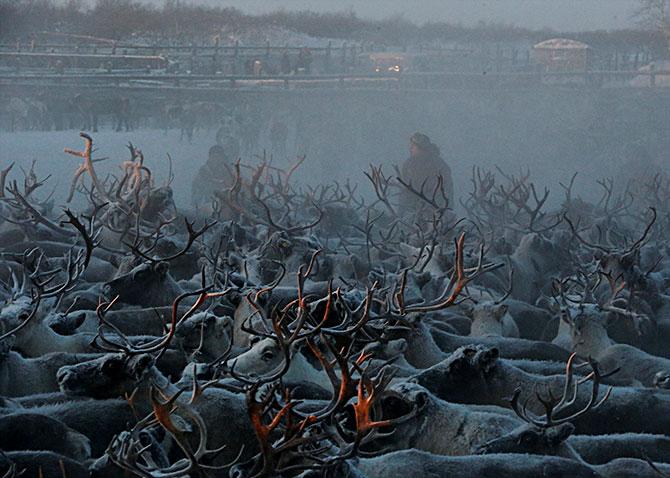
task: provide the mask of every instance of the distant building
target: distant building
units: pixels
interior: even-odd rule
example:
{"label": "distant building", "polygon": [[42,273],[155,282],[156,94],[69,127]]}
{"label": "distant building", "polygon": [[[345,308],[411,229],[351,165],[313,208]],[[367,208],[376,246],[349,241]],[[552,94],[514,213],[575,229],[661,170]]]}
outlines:
{"label": "distant building", "polygon": [[637,87],[648,87],[652,86],[652,81],[651,74],[652,70],[659,73],[655,74],[653,82],[653,86],[660,87],[670,87],[670,73],[670,60],[658,60],[642,67],[637,70],[642,74],[635,77],[629,82],[630,86]]}
{"label": "distant building", "polygon": [[575,40],[560,38],[554,38],[539,43],[533,46],[534,56],[536,63],[543,66],[545,70],[550,72],[561,71],[580,71],[586,69],[589,65],[591,60],[592,50],[590,46],[584,43]]}

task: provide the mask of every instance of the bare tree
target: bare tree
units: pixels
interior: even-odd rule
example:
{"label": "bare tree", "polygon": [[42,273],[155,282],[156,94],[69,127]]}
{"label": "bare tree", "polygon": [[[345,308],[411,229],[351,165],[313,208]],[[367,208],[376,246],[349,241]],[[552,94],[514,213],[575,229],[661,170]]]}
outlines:
{"label": "bare tree", "polygon": [[663,34],[668,48],[668,54],[670,54],[670,0],[639,0],[639,7],[635,15],[643,26]]}

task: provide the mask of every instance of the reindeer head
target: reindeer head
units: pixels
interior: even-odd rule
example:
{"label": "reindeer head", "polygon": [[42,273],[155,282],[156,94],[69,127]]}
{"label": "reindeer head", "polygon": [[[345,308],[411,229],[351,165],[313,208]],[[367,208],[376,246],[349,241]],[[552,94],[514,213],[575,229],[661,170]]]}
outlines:
{"label": "reindeer head", "polygon": [[484,395],[481,391],[487,388],[486,380],[495,370],[499,352],[497,348],[489,348],[479,345],[463,346],[453,352],[448,358],[432,367],[423,371],[412,380],[429,389],[439,396],[447,396],[454,397],[454,401],[459,401],[459,397],[466,398],[472,400]]}
{"label": "reindeer head", "polygon": [[231,334],[232,320],[228,317],[218,317],[213,314],[205,312],[200,312],[188,318],[179,324],[175,332],[176,341],[180,344],[183,350],[190,354],[199,354],[211,359],[221,356],[229,349],[231,340]]}
{"label": "reindeer head", "polygon": [[180,291],[178,286],[169,273],[169,262],[145,262],[135,267],[129,272],[113,279],[103,285],[103,293],[108,300],[118,296],[122,302],[135,305],[165,305]]}
{"label": "reindeer head", "polygon": [[475,449],[476,454],[517,453],[522,454],[553,455],[563,455],[561,448],[565,445],[565,441],[573,434],[575,427],[570,423],[564,423],[548,428],[542,428],[529,425],[523,425],[513,430],[507,434],[499,438],[486,443]]}
{"label": "reindeer head", "polygon": [[[616,373],[616,370],[607,374],[601,374],[596,362],[588,361],[593,371],[583,378],[574,381],[573,363],[577,354],[572,354],[566,365],[566,377],[562,397],[556,398],[549,387],[544,395],[536,390],[535,397],[545,410],[544,416],[536,416],[526,408],[531,398],[526,399],[522,407],[519,401],[522,390],[517,389],[511,401],[512,408],[517,416],[526,423],[513,430],[508,434],[487,443],[477,449],[477,453],[481,454],[502,453],[515,453],[565,456],[571,458],[576,458],[576,453],[565,442],[573,432],[575,428],[571,422],[599,406],[607,400],[612,389],[610,387],[603,397],[599,400],[599,384],[602,379]],[[583,408],[573,411],[578,395],[577,386],[590,380],[592,387],[590,400]]]}
{"label": "reindeer head", "polygon": [[653,383],[655,388],[670,390],[670,370],[663,370],[656,373],[654,377]]}
{"label": "reindeer head", "polygon": [[57,373],[57,378],[61,391],[69,395],[85,396],[99,399],[121,397],[132,394],[135,389],[141,385],[150,386],[149,380],[154,363],[153,356],[146,354],[133,355],[119,354],[107,354],[99,358],[77,364],[61,367]]}
{"label": "reindeer head", "polygon": [[148,196],[142,207],[141,214],[142,219],[152,222],[155,222],[160,217],[167,219],[173,218],[177,216],[177,208],[173,198],[173,192],[171,187],[167,186],[152,189],[148,194]]}

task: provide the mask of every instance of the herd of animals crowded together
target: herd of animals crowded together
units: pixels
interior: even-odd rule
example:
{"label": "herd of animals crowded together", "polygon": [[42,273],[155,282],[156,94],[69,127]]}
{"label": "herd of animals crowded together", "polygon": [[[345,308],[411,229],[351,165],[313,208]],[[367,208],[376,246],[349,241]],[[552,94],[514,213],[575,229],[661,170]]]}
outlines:
{"label": "herd of animals crowded together", "polygon": [[[361,183],[297,184],[293,177],[303,158],[284,170],[263,162],[244,169],[239,161],[231,165],[235,181],[215,192],[209,207],[191,211],[173,203],[172,175],[160,185],[140,150],[131,144],[117,175],[99,175],[91,136],[82,133],[83,146],[62,160],[74,173],[65,207],[56,207],[48,192],[49,180],[6,164],[0,174],[0,242],[2,246],[0,329],[0,477],[47,477],[365,477],[450,476],[469,477],[670,477],[670,245],[664,232],[670,229],[670,180],[661,174],[632,180],[625,186],[603,179],[592,186],[602,190],[602,200],[591,203],[580,198],[572,182],[558,185],[560,207],[549,207],[549,191],[538,188],[528,175],[473,169],[471,178],[456,178],[470,192],[458,201],[465,217],[458,217],[440,178],[431,187],[406,181],[387,167],[369,166]],[[411,195],[419,206],[409,210],[396,200]]]}
{"label": "herd of animals crowded together", "polygon": [[[87,93],[64,93],[56,91],[40,91],[37,95],[5,96],[0,104],[0,129],[7,132],[28,131],[47,131],[82,130],[94,132],[105,129],[121,132],[147,128],[160,129],[166,132],[172,129],[178,130],[180,140],[192,142],[198,130],[209,130],[214,125],[224,126],[228,134],[234,134],[242,144],[257,145],[263,127],[279,129],[272,146],[280,154],[287,140],[282,133],[283,128],[282,113],[287,116],[285,111],[276,111],[273,116],[248,105],[233,107],[212,101],[197,101],[190,98],[170,98],[150,96],[132,97],[115,93],[109,94]],[[268,125],[264,125],[266,118],[270,120]]]}

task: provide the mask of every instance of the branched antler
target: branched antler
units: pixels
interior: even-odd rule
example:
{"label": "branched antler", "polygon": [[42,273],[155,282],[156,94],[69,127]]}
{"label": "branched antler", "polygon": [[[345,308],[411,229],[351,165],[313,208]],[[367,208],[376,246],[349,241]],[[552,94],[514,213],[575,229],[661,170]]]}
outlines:
{"label": "branched antler", "polygon": [[407,271],[404,271],[399,289],[394,294],[393,299],[397,314],[403,316],[410,313],[422,313],[436,311],[449,307],[465,300],[459,298],[468,284],[483,274],[502,267],[503,263],[493,264],[495,263],[484,264],[484,244],[480,246],[477,264],[475,268],[470,270],[465,270],[464,261],[465,233],[462,233],[456,241],[454,269],[449,282],[439,297],[431,303],[427,304],[420,304],[409,306],[405,305],[404,292],[406,284]]}
{"label": "branched antler", "polygon": [[[534,394],[545,410],[544,417],[536,416],[527,410],[528,398],[522,407],[518,401],[522,390],[517,388],[511,401],[512,408],[519,418],[540,428],[547,428],[573,421],[603,404],[609,397],[613,387],[609,387],[603,398],[599,399],[599,387],[602,380],[616,373],[620,369],[616,369],[603,375],[600,371],[597,363],[589,357],[588,362],[593,371],[588,375],[575,382],[574,378],[573,363],[576,356],[574,352],[569,358],[566,365],[566,378],[562,396],[558,399],[552,395],[551,390],[548,390],[548,397],[543,397],[537,390]],[[584,407],[572,413],[567,412],[576,402],[578,397],[578,386],[590,380],[592,381],[592,386],[590,398]]]}
{"label": "branched antler", "polygon": [[95,160],[92,158],[93,148],[93,140],[88,134],[81,132],[80,135],[84,140],[85,146],[83,151],[77,151],[66,147],[63,152],[83,159],[83,163],[79,166],[74,175],[70,190],[66,200],[68,203],[72,201],[77,185],[81,177],[84,173],[88,173],[91,178],[94,188],[102,199],[106,202],[113,202],[107,193],[103,185],[98,178],[94,167],[94,163],[102,160]]}

